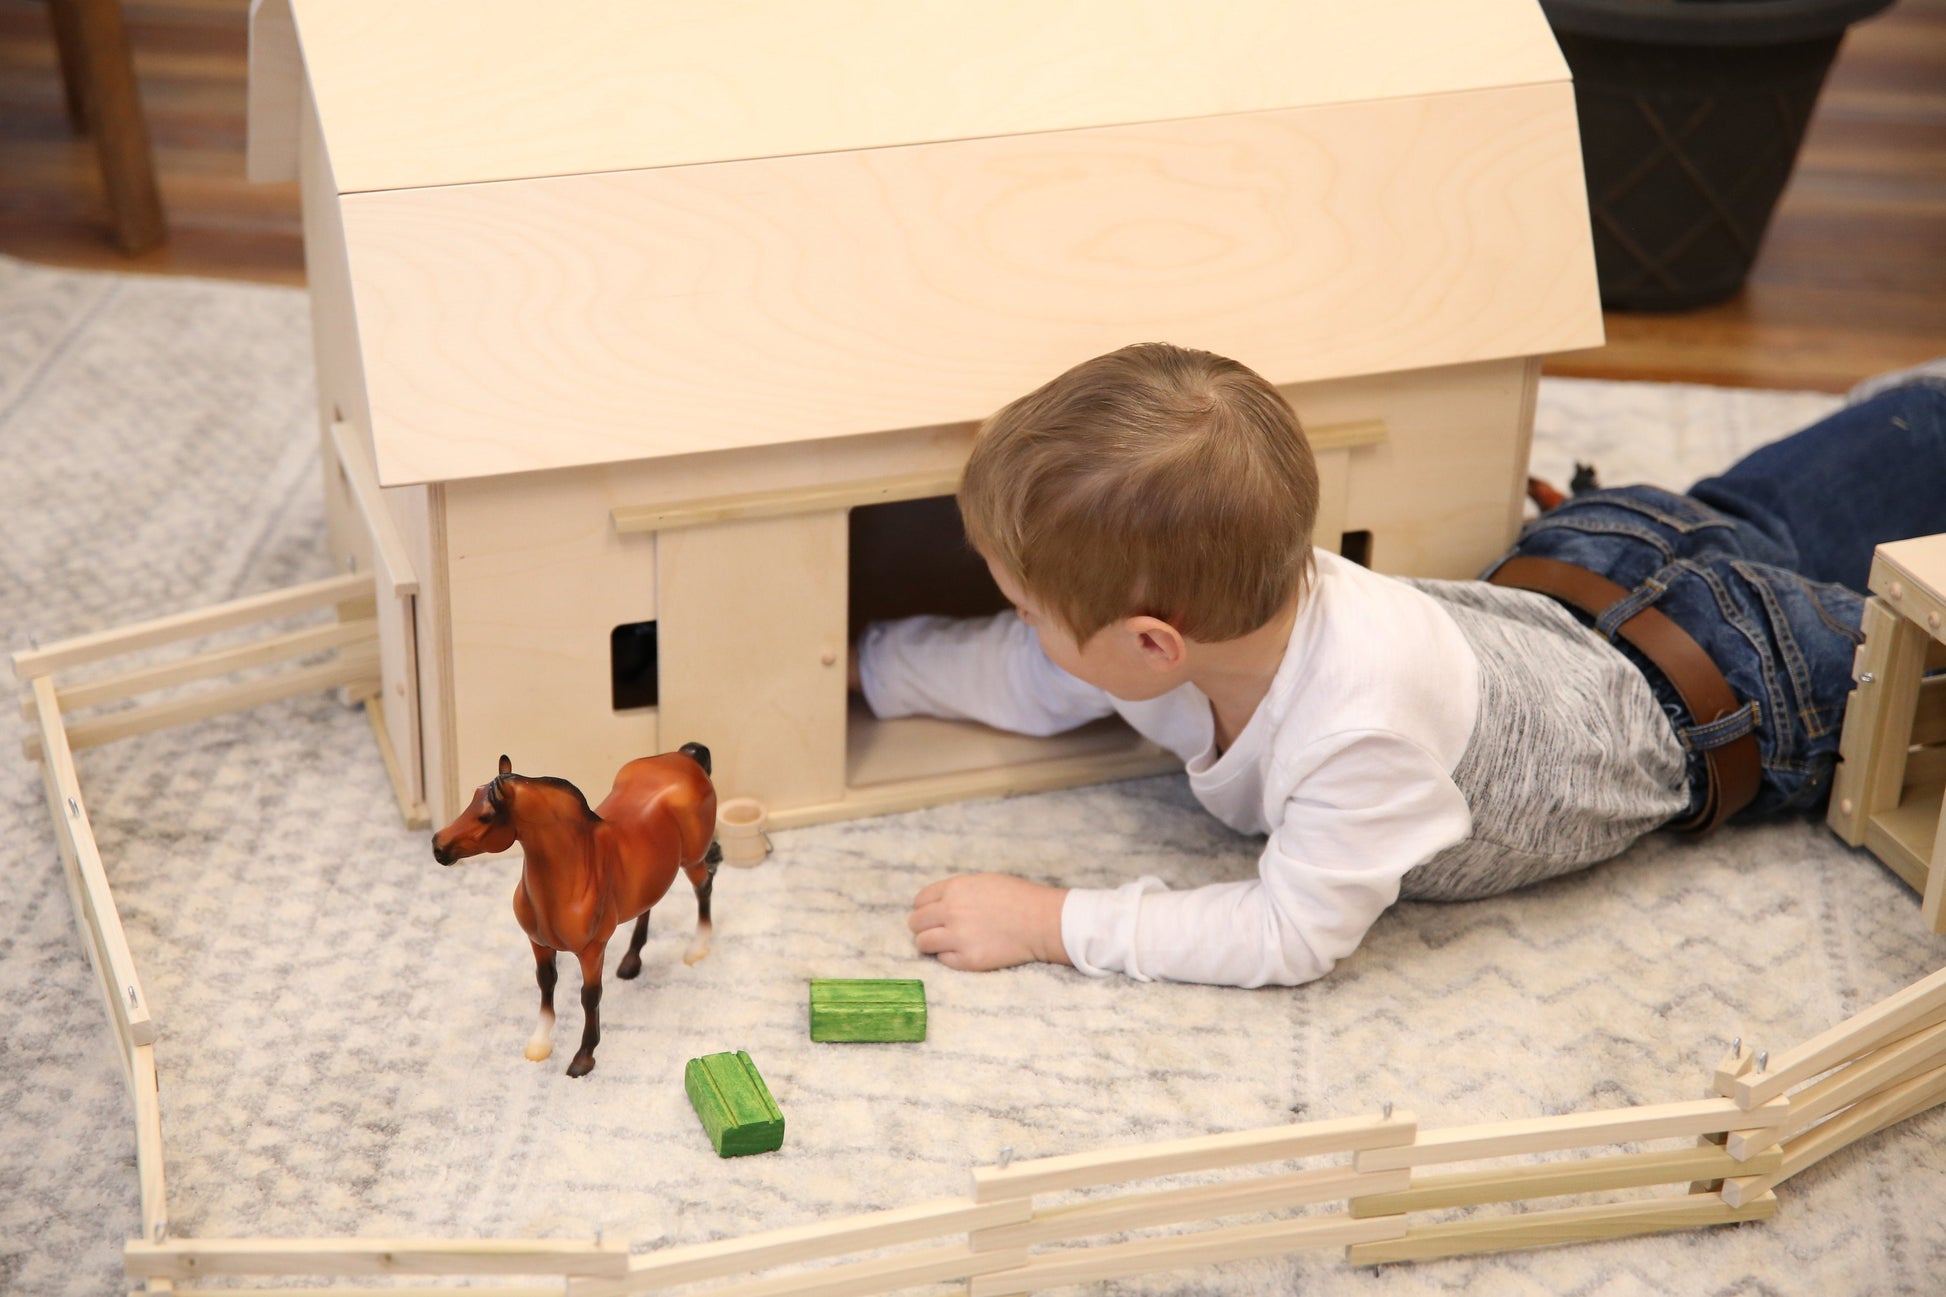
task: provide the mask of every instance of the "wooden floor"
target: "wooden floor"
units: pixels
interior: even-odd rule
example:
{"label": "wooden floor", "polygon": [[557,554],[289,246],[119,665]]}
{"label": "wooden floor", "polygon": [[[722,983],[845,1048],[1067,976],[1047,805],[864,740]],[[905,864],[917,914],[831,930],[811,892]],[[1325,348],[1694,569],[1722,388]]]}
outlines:
{"label": "wooden floor", "polygon": [[[1728,303],[1683,315],[1608,315],[1608,346],[1551,360],[1548,372],[1569,375],[1841,390],[1863,376],[1946,353],[1946,0],[1902,0],[1890,12],[1853,30],[1829,79],[1798,163],[1745,292]],[[251,185],[243,179],[246,0],[128,0],[125,9],[173,235],[165,248],[127,260],[111,246],[92,148],[69,128],[45,0],[0,0],[0,253],[58,265],[303,283],[296,187]]]}

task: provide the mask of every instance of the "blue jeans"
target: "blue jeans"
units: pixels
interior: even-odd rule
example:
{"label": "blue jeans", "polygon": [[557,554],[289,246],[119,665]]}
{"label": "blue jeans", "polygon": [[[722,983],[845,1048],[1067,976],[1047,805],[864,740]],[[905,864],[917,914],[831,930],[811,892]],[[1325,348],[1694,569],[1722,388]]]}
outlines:
{"label": "blue jeans", "polygon": [[[1643,485],[1581,492],[1528,525],[1507,556],[1530,555],[1572,563],[1605,576],[1631,592],[1594,626],[1643,670],[1689,756],[1690,816],[1703,806],[1707,775],[1701,753],[1754,731],[1763,763],[1760,791],[1736,822],[1780,811],[1817,809],[1828,796],[1861,628],[1862,600],[1874,546],[1885,541],[1946,532],[1946,386],[1919,380],[1890,390],[1761,449],[1681,495]],[[1725,718],[1700,726],[1662,673],[1613,632],[1617,625],[1648,604],[1668,615],[1706,650],[1744,706]]]}

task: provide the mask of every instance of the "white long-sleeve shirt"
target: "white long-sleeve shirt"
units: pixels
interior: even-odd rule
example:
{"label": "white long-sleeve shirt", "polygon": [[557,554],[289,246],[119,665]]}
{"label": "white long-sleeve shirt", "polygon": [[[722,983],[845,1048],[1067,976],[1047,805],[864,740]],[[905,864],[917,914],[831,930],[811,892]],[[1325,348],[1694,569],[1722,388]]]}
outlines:
{"label": "white long-sleeve shirt", "polygon": [[1118,712],[1140,733],[1185,759],[1192,792],[1211,813],[1240,832],[1268,834],[1256,879],[1171,891],[1149,876],[1116,889],[1072,889],[1063,905],[1062,934],[1069,957],[1081,972],[1249,986],[1301,983],[1322,976],[1356,947],[1379,914],[1396,900],[1406,871],[1467,838],[1472,822],[1467,798],[1452,778],[1475,728],[1480,697],[1479,662],[1451,616],[1425,592],[1319,550],[1316,579],[1301,603],[1286,652],[1264,699],[1228,751],[1216,752],[1209,699],[1190,684],[1149,702],[1124,702],[1059,670],[1041,652],[1034,631],[1010,613],[976,621],[918,618],[873,626],[860,643],[860,664],[866,700],[879,717],[919,714],[969,719],[1016,732],[1049,735]]}

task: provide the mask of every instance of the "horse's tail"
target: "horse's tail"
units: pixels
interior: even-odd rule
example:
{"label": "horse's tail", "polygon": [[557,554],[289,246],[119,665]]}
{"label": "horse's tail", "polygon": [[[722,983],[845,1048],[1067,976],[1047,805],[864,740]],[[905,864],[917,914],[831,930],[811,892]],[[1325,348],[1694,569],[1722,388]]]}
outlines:
{"label": "horse's tail", "polygon": [[691,742],[681,746],[679,751],[699,764],[706,775],[712,773],[711,753],[707,747],[699,743]]}

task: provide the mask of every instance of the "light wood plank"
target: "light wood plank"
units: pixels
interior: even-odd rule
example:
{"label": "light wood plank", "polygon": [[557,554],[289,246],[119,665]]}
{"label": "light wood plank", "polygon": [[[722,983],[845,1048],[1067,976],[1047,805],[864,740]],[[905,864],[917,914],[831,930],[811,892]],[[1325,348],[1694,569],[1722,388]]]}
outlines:
{"label": "light wood plank", "polygon": [[954,801],[1018,795],[1181,771],[1182,763],[1170,753],[1145,741],[1112,750],[1029,759],[1003,766],[975,768],[942,775],[847,788],[841,799],[784,808],[769,807],[768,824],[774,830],[907,811]]}
{"label": "light wood plank", "polygon": [[[1584,184],[1566,84],[1259,114],[716,165],[348,195],[342,203],[380,481],[388,487],[976,421],[1071,364],[1140,337],[1183,337],[1243,361],[1278,384],[1535,355],[1598,340]],[[536,297],[548,301],[548,328],[534,330]],[[1511,483],[1498,480],[1495,503],[1510,504]],[[1435,188],[1456,201],[1424,203]]]}
{"label": "light wood plank", "polygon": [[[921,472],[845,481],[828,482],[659,505],[624,505],[610,509],[611,523],[617,533],[642,533],[731,520],[780,516],[955,494],[963,467],[956,463]],[[1382,419],[1306,429],[1306,438],[1318,455],[1386,442],[1389,433]],[[1319,535],[1329,535],[1329,528],[1319,527]]]}
{"label": "light wood plank", "polygon": [[[177,725],[185,724],[324,689],[346,687],[356,694],[375,692],[378,686],[378,657],[376,643],[363,641],[342,648],[330,661],[197,693],[191,696],[152,703],[77,722],[67,729],[67,744],[76,750]],[[30,759],[39,756],[43,741],[30,739],[24,746]]]}
{"label": "light wood plank", "polygon": [[1913,769],[1932,754],[1922,749],[1907,760],[1908,776],[1897,806],[1871,814],[1864,831],[1864,846],[1922,898],[1928,887],[1931,853],[1937,841],[1942,791],[1946,789],[1946,778],[1925,775]]}
{"label": "light wood plank", "polygon": [[1183,1222],[1204,1223],[1227,1216],[1272,1211],[1337,1200],[1352,1200],[1353,1216],[1392,1214],[1385,1212],[1358,1212],[1357,1203],[1405,1189],[1411,1174],[1405,1171],[1362,1174],[1348,1167],[1333,1166],[1281,1175],[1249,1177],[1243,1180],[1086,1201],[1034,1211],[1031,1221],[978,1231],[972,1242],[976,1250],[1070,1241],[1095,1235]]}
{"label": "light wood plank", "polygon": [[1789,1104],[1781,1100],[1748,1110],[1725,1098],[1691,1101],[1463,1126],[1421,1133],[1411,1145],[1360,1152],[1355,1159],[1359,1170],[1378,1170],[1571,1149],[1606,1144],[1699,1135],[1718,1131],[1779,1126],[1788,1118]]}
{"label": "light wood plank", "polygon": [[[1715,1086],[1733,1085],[1736,1079],[1754,1068],[1758,1050],[1739,1038],[1734,1048],[1728,1051],[1715,1069],[1713,1080]],[[1709,1093],[1720,1093],[1720,1089],[1715,1089]]]}
{"label": "light wood plank", "polygon": [[[1922,680],[1912,728],[1911,741],[1916,745],[1924,745],[1946,743],[1946,677],[1932,677]],[[1938,670],[1942,664],[1934,662],[1933,658],[1946,651],[1946,646],[1935,641],[1929,646],[1927,671]]]}
{"label": "light wood plank", "polygon": [[[161,689],[250,669],[375,639],[377,634],[376,623],[370,620],[335,622],[192,656],[172,663],[133,670],[77,684],[56,687],[57,701],[64,713],[128,698]],[[32,701],[24,698],[21,704],[22,717],[31,720],[34,714]]]}
{"label": "light wood plank", "polygon": [[1354,1245],[1346,1251],[1348,1264],[1367,1265],[1582,1243],[1772,1218],[1777,1210],[1775,1195],[1767,1194],[1740,1208],[1731,1206],[1712,1193],[1628,1204],[1601,1204],[1413,1227],[1397,1242]]}
{"label": "light wood plank", "polygon": [[[557,1282],[544,1285],[469,1285],[463,1288],[451,1285],[411,1286],[387,1286],[382,1291],[386,1297],[562,1297],[562,1285]],[[252,1287],[246,1290],[230,1287],[178,1286],[171,1289],[179,1297],[194,1297],[198,1294],[208,1297],[234,1297],[241,1291],[247,1291],[251,1297],[344,1297],[349,1290],[342,1285],[301,1287]],[[151,1290],[156,1283],[167,1284],[171,1281],[151,1279]]]}
{"label": "light wood plank", "polygon": [[960,1198],[768,1231],[715,1242],[664,1248],[631,1257],[625,1278],[590,1281],[574,1285],[572,1297],[613,1297],[858,1252],[1027,1220],[1032,1210],[1025,1200],[983,1204]]}
{"label": "light wood plank", "polygon": [[879,785],[898,786],[939,778],[1003,771],[1011,767],[1084,758],[1111,760],[1154,755],[1162,751],[1117,717],[1106,718],[1058,735],[1038,737],[991,729],[978,723],[922,717],[875,718],[861,698],[853,695],[847,707],[847,797],[863,795]]}
{"label": "light wood plank", "polygon": [[695,740],[709,746],[715,759],[713,782],[722,798],[751,797],[774,806],[814,804],[842,798],[845,785],[847,524],[843,511],[694,526],[658,536],[655,541],[660,695],[658,726],[663,751]]}
{"label": "light wood plank", "polygon": [[[920,1285],[954,1281],[995,1270],[1016,1267],[1026,1258],[1022,1252],[973,1253],[964,1243],[813,1270],[756,1278],[710,1288],[707,1297],[865,1297]],[[579,1297],[578,1285],[571,1290]]]}
{"label": "light wood plank", "polygon": [[1078,1249],[1035,1258],[1022,1268],[977,1278],[969,1285],[969,1297],[996,1297],[1073,1284],[1092,1283],[1139,1274],[1277,1255],[1299,1250],[1359,1244],[1402,1236],[1406,1228],[1403,1216],[1358,1221],[1342,1214],[1217,1229]]}
{"label": "light wood plank", "polygon": [[1840,737],[1840,761],[1835,773],[1826,823],[1850,846],[1863,845],[1870,817],[1897,804],[1912,730],[1912,707],[1919,686],[1924,638],[1880,598],[1866,599],[1862,624],[1866,639],[1854,655],[1854,677],[1858,682],[1849,701]]}
{"label": "light wood plank", "polygon": [[[76,864],[80,910],[77,917],[112,1009],[110,1026],[116,1031],[126,1067],[135,1047],[154,1044],[155,1028],[148,1001],[126,939],[91,826],[51,678],[42,674],[32,680],[43,761],[57,833],[65,839]],[[132,1087],[139,1079],[130,1074]]]}
{"label": "light wood plank", "polygon": [[[1788,1141],[1839,1110],[1877,1091],[1903,1082],[1946,1061],[1946,1021],[1893,1042],[1833,1072],[1791,1097],[1791,1119],[1774,1134],[1776,1139]],[[1733,1146],[1739,1136],[1731,1136]]]}
{"label": "light wood plank", "polygon": [[1414,1174],[1409,1189],[1355,1198],[1350,1205],[1351,1214],[1358,1218],[1580,1194],[1718,1178],[1738,1174],[1762,1174],[1781,1167],[1783,1152],[1774,1146],[1740,1160],[1718,1147],[1699,1148],[1594,1157],[1565,1162],[1454,1173]]}
{"label": "light wood plank", "polygon": [[1877,546],[1867,584],[1872,593],[1898,608],[1899,613],[1936,641],[1946,641],[1946,533],[1891,542]]}
{"label": "light wood plank", "polygon": [[945,470],[720,497],[676,505],[619,507],[611,511],[612,526],[620,533],[651,532],[738,519],[763,518],[952,494],[957,488],[960,472],[957,467]]}
{"label": "light wood plank", "polygon": [[157,1076],[153,1045],[136,1045],[132,1051],[132,1092],[134,1097],[136,1158],[140,1193],[143,1238],[158,1242],[166,1234],[169,1221]]}
{"label": "light wood plank", "polygon": [[339,465],[346,475],[355,501],[371,536],[383,577],[390,588],[374,592],[381,597],[388,593],[395,597],[418,594],[420,586],[410,552],[379,484],[369,445],[361,433],[348,423],[338,421],[331,424],[329,436]]}
{"label": "light wood plank", "polygon": [[1767,1107],[1771,1100],[1833,1066],[1866,1051],[1908,1034],[1916,1023],[1946,1007],[1946,969],[1941,969],[1792,1049],[1772,1056],[1768,1070],[1738,1078],[1732,1088],[1736,1103],[1745,1108]]}
{"label": "light wood plank", "polygon": [[1385,11],[1240,0],[1217,9],[1185,0],[1126,5],[1113,0],[1076,0],[1054,8],[1028,0],[944,0],[915,7],[835,0],[810,11],[788,0],[722,5],[711,0],[669,0],[650,6],[611,0],[565,15],[512,0],[468,0],[461,19],[449,6],[365,0],[299,0],[297,21],[345,190],[389,189],[850,150],[1236,113],[1567,80],[1565,65],[1533,6],[1499,0],[1403,0]]}
{"label": "light wood plank", "polygon": [[1371,1115],[1232,1132],[1128,1147],[1015,1162],[1006,1167],[980,1167],[974,1171],[974,1197],[983,1202],[1133,1180],[1311,1156],[1354,1152],[1409,1144],[1417,1132],[1417,1121],[1410,1113],[1398,1112],[1388,1116]]}
{"label": "light wood plank", "polygon": [[1725,1179],[1721,1190],[1724,1201],[1733,1206],[1749,1202],[1809,1166],[1859,1140],[1946,1101],[1946,1066],[1939,1066],[1891,1086],[1855,1104],[1786,1143],[1782,1167],[1766,1175]]}
{"label": "light wood plank", "polygon": [[12,655],[16,677],[26,680],[123,653],[181,641],[290,614],[371,598],[373,591],[371,576],[355,574],[330,578],[188,612],[79,637]]}
{"label": "light wood plank", "polygon": [[248,1239],[174,1239],[162,1241],[131,1240],[124,1246],[124,1271],[132,1278],[188,1279],[206,1276],[279,1275],[412,1275],[557,1274],[568,1276],[616,1276],[626,1272],[629,1246],[624,1239],[601,1242],[554,1239],[333,1238],[322,1239],[252,1238]]}
{"label": "light wood plank", "polygon": [[[1721,305],[1678,314],[1614,314],[1607,319],[1608,345],[1549,361],[1549,373],[1595,378],[1698,382],[1839,392],[1867,376],[1935,357],[1946,328],[1946,258],[1913,256],[1946,226],[1946,168],[1933,141],[1938,86],[1946,83],[1946,44],[1936,36],[1946,15],[1943,0],[1903,0],[1847,36],[1819,99],[1803,151],[1772,221],[1747,292]],[[0,181],[17,200],[0,214],[0,237],[12,254],[45,264],[302,284],[305,277],[296,185],[250,185],[235,155],[244,131],[244,14],[238,5],[158,0],[144,8],[168,19],[131,30],[173,229],[167,245],[126,259],[99,234],[95,183],[74,160],[81,149],[61,112],[25,113],[0,143]],[[27,49],[33,59],[45,58],[45,34],[36,29]],[[41,68],[49,104],[58,96],[52,68]]]}
{"label": "light wood plank", "polygon": [[56,826],[55,837],[75,927],[76,944],[94,976],[90,978],[100,998],[116,1058],[133,1103],[136,1092],[133,1054],[121,1025],[122,1018],[117,995],[111,981],[112,975],[98,953],[92,930],[86,921],[87,903],[74,836],[59,827],[68,813],[66,799],[52,771],[44,764],[42,768],[42,783],[50,819]]}
{"label": "light wood plank", "polygon": [[374,734],[374,738],[406,827],[412,829],[430,828],[430,816],[424,802],[416,797],[414,791],[408,784],[397,753],[388,732],[386,710],[382,696],[365,699],[365,709]]}

